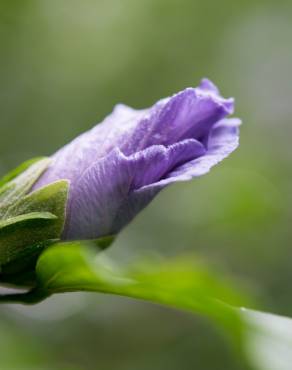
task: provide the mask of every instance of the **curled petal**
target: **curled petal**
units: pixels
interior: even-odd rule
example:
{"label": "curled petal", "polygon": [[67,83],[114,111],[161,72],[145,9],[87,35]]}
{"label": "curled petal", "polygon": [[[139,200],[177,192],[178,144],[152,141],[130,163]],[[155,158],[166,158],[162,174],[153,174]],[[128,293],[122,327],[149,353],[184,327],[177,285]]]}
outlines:
{"label": "curled petal", "polygon": [[90,167],[92,163],[109,154],[114,148],[118,148],[128,156],[154,145],[163,145],[168,146],[186,139],[193,138],[204,143],[212,127],[220,120],[233,112],[233,99],[225,99],[220,96],[218,90],[210,81],[205,79],[198,88],[188,88],[168,98],[160,100],[149,109],[141,110],[136,110],[121,104],[117,105],[112,113],[100,124],[77,138],[54,154],[52,164],[41,179],[35,185],[35,189],[48,183],[64,178],[70,181],[73,188],[83,172]]}
{"label": "curled petal", "polygon": [[[140,204],[139,201],[134,205],[130,202],[131,195],[135,190],[158,181],[168,174],[174,167],[205,154],[205,149],[203,145],[194,139],[189,139],[167,147],[160,145],[153,146],[133,155],[129,156],[124,155],[119,149],[114,150],[107,156],[92,165],[82,176],[72,191],[68,206],[67,212],[68,216],[64,232],[64,238],[69,239],[96,238],[100,236],[119,231],[121,227],[128,223],[138,211],[143,208],[146,204]],[[151,194],[148,199],[148,203],[152,198]]]}
{"label": "curled petal", "polygon": [[129,136],[129,140],[124,142],[121,148],[123,152],[130,154],[138,150],[142,150],[149,146],[158,144],[169,145],[188,138],[193,138],[200,140],[206,135],[215,123],[233,112],[234,99],[225,99],[218,95],[213,91],[204,89],[200,88],[188,88],[177,94],[169,98],[161,100],[150,109],[145,112],[142,117]]}
{"label": "curled petal", "polygon": [[160,100],[150,108],[142,110],[136,110],[121,104],[117,105],[112,113],[100,124],[77,138],[53,155],[53,163],[46,172],[34,186],[33,190],[52,182],[62,179],[70,180],[70,188],[67,209],[66,223],[62,239],[90,239],[117,232],[131,220],[140,210],[144,208],[161,189],[174,182],[187,180],[205,174],[216,164],[231,153],[238,145],[238,131],[239,120],[225,118],[233,113],[234,103],[233,99],[224,99],[217,88],[211,81],[204,79],[198,88],[188,88],[170,97]]}
{"label": "curled petal", "polygon": [[239,144],[239,126],[241,122],[239,119],[235,118],[220,120],[213,128],[210,134],[208,142],[208,148],[205,155],[190,161],[189,161],[182,165],[177,167],[167,175],[167,177],[157,182],[137,190],[135,193],[140,194],[147,193],[149,189],[159,190],[172,182],[192,180],[192,178],[201,176],[209,172],[212,167],[220,162],[236,149]]}
{"label": "curled petal", "polygon": [[206,78],[202,79],[200,84],[199,87],[201,90],[205,90],[211,92],[212,92],[217,95],[220,95],[220,93],[217,87],[213,82]]}

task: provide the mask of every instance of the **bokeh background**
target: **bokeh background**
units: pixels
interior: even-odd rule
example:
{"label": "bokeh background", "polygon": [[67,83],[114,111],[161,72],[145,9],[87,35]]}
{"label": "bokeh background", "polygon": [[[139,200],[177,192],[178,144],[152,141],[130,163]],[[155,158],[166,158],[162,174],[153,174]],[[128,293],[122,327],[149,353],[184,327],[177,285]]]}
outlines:
{"label": "bokeh background", "polygon": [[[158,254],[166,257],[192,251],[214,269],[230,276],[257,301],[260,307],[271,312],[292,316],[291,270],[292,156],[291,144],[292,132],[292,1],[228,0],[83,0],[0,0],[0,175],[32,156],[47,155],[99,121],[120,101],[137,108],[148,107],[158,99],[189,86],[195,86],[204,75],[219,85],[224,96],[237,98],[236,115],[243,119],[240,149],[209,174],[195,181],[174,185],[165,191],[123,231],[109,253],[115,258],[127,262],[144,255]],[[231,350],[227,338],[207,320],[142,302],[95,294],[77,293],[56,296],[34,307],[2,306],[0,316],[0,368],[4,370],[42,369],[99,370],[245,370]]]}

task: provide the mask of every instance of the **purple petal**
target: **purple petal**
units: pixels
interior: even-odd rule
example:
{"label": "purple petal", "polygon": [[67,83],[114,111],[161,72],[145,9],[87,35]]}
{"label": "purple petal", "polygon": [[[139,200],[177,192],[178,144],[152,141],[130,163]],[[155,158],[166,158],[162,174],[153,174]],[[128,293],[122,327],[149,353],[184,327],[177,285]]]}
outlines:
{"label": "purple petal", "polygon": [[129,136],[129,140],[124,142],[121,148],[125,153],[130,154],[135,151],[142,150],[149,146],[158,144],[169,145],[184,139],[193,138],[199,140],[204,137],[215,123],[229,114],[233,113],[233,99],[224,99],[212,91],[199,88],[196,89],[192,88],[188,88],[170,98],[164,99],[159,102],[147,111]]}
{"label": "purple petal", "polygon": [[83,134],[61,149],[53,156],[54,162],[35,186],[35,189],[48,183],[65,178],[71,181],[70,185],[74,187],[81,174],[93,163],[106,155],[115,148],[120,148],[123,153],[130,155],[153,145],[170,145],[188,138],[193,138],[204,142],[205,137],[216,122],[233,112],[233,99],[225,99],[220,96],[217,89],[209,80],[203,80],[201,86],[197,88],[188,88],[173,96],[159,101],[153,107],[143,110],[135,110],[124,105],[118,105],[111,114],[100,124],[96,126],[91,130]]}
{"label": "purple petal", "polygon": [[142,188],[137,191],[138,192],[148,191],[149,188],[162,188],[173,182],[190,180],[195,177],[201,176],[209,172],[212,167],[220,162],[234,151],[239,146],[239,126],[241,123],[240,119],[234,118],[220,120],[213,128],[210,134],[208,142],[208,147],[205,155],[195,159],[175,168],[175,169],[168,174],[166,178],[161,180],[158,182]]}
{"label": "purple petal", "polygon": [[199,84],[200,89],[215,93],[216,95],[220,95],[220,93],[216,85],[212,83],[209,79],[205,78],[203,80],[202,78],[200,85]]}
{"label": "purple petal", "polygon": [[119,142],[123,142],[125,135],[128,131],[136,122],[139,116],[142,116],[143,112],[135,110],[122,104],[118,104],[110,115],[106,117],[102,123],[97,125],[90,130],[84,133],[56,152],[53,156],[53,163],[47,171],[35,185],[34,189],[63,178],[70,180],[73,186],[83,172],[95,162],[109,153],[113,149],[118,146]]}
{"label": "purple petal", "polygon": [[[120,228],[130,221],[137,212],[147,204],[137,202],[134,206],[130,204],[131,193],[142,186],[148,185],[158,181],[174,168],[181,164],[205,154],[205,148],[197,141],[193,139],[189,139],[173,145],[167,148],[161,145],[153,146],[131,156],[126,156],[118,149],[114,150],[106,157],[92,165],[81,177],[70,196],[68,208],[68,215],[64,233],[64,239],[87,238],[93,238],[119,231]],[[124,210],[121,219],[120,209]],[[152,198],[148,198],[148,203],[151,199]]]}
{"label": "purple petal", "polygon": [[168,98],[159,101],[150,108],[143,110],[136,110],[121,104],[115,107],[114,111],[100,124],[77,138],[56,153],[52,165],[35,185],[34,190],[44,185],[60,179],[70,180],[70,189],[67,210],[66,222],[63,239],[89,239],[117,232],[133,218],[140,210],[144,208],[161,189],[173,182],[187,180],[205,174],[213,166],[231,153],[238,146],[239,120],[224,118],[233,112],[233,99],[222,99],[217,88],[211,81],[204,79],[198,88],[188,88]]}
{"label": "purple petal", "polygon": [[124,226],[124,215],[130,215],[128,222],[132,219],[134,215],[141,211],[157,194],[161,190],[172,183],[180,181],[186,181],[205,174],[215,165],[221,161],[237,148],[239,141],[239,128],[240,120],[236,119],[225,119],[217,123],[217,124],[213,129],[209,141],[209,148],[205,155],[201,156],[182,165],[178,166],[165,177],[155,183],[144,186],[132,192],[128,197],[127,202],[123,203],[118,212],[115,221],[116,230],[118,230]]}

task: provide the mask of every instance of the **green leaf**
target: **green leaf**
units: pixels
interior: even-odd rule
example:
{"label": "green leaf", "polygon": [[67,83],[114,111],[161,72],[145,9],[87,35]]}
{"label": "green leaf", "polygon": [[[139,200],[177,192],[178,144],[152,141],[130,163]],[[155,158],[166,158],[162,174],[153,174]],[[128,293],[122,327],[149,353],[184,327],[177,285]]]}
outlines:
{"label": "green leaf", "polygon": [[175,259],[169,262],[151,263],[145,263],[133,269],[121,269],[116,266],[101,252],[96,259],[96,254],[88,243],[59,243],[49,248],[40,256],[36,268],[38,283],[38,288],[26,297],[28,303],[48,296],[52,294],[70,291],[94,291],[121,295],[146,300],[195,313],[205,315],[225,329],[230,336],[233,347],[246,365],[245,368],[251,368],[257,370],[291,370],[292,356],[292,320],[287,318],[239,308],[230,305],[250,304],[246,298],[242,298],[237,289],[231,285],[229,281],[220,276],[211,273],[203,266],[195,261],[191,262],[191,258],[181,259]]}
{"label": "green leaf", "polygon": [[85,291],[110,293],[149,301],[207,316],[229,334],[231,339],[230,343],[240,358],[244,368],[258,370],[290,370],[292,361],[292,323],[291,319],[252,310],[243,309],[235,306],[246,304],[250,304],[226,278],[210,272],[201,264],[195,261],[193,257],[174,259],[168,262],[138,264],[133,268],[119,268],[102,253],[96,255],[96,251],[90,243],[69,242],[55,244],[44,251],[39,258],[36,266],[37,284],[36,288],[27,293],[0,297],[1,302],[35,303],[55,293],[78,291]]}
{"label": "green leaf", "polygon": [[24,172],[15,177],[15,173],[19,173],[19,170],[15,170],[13,174],[8,174],[6,178],[2,182],[8,179],[12,179],[11,181],[7,182],[1,187],[0,192],[0,218],[4,218],[8,208],[16,201],[21,197],[25,195],[31,188],[36,181],[40,176],[47,168],[51,162],[51,159],[47,158],[38,161],[29,166]]}
{"label": "green leaf", "polygon": [[96,248],[92,244],[81,242],[56,243],[43,252],[39,258],[36,267],[36,271],[38,287],[35,293],[39,297],[45,297],[55,293],[74,291],[92,291],[110,293],[138,298],[189,310],[207,315],[236,333],[240,330],[240,323],[237,313],[227,304],[222,302],[237,304],[243,304],[245,300],[222,279],[217,279],[210,274],[200,265],[185,259],[162,264],[148,265],[141,265],[134,269],[123,270],[117,267],[101,252],[96,259]]}
{"label": "green leaf", "polygon": [[104,254],[99,254],[96,259],[96,250],[89,244],[72,242],[70,243],[59,243],[46,250],[39,258],[36,267],[38,287],[35,293],[37,297],[45,297],[55,293],[74,291],[91,291],[109,293],[146,300],[198,313],[204,314],[224,327],[232,334],[234,346],[240,347],[241,333],[241,322],[238,312],[228,304],[242,304],[246,301],[222,278],[214,277],[201,266],[194,262],[190,263],[190,259],[183,259],[151,265],[149,263],[140,265],[133,269],[123,270],[114,265]]}

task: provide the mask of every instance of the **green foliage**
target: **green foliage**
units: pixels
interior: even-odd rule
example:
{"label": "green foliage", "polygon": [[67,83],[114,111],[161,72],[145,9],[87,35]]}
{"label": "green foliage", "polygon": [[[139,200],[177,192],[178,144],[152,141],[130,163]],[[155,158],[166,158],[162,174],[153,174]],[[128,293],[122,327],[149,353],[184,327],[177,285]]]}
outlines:
{"label": "green foliage", "polygon": [[0,224],[0,262],[2,266],[4,266],[9,263],[18,258],[19,253],[23,254],[26,249],[30,250],[31,246],[49,239],[58,239],[60,232],[60,222],[57,216],[49,212],[32,212],[4,220]]}
{"label": "green foliage", "polygon": [[32,165],[37,162],[38,162],[42,159],[46,159],[45,158],[39,157],[35,158],[33,158],[28,160],[24,162],[14,169],[5,175],[0,179],[0,188],[8,182],[12,181],[13,179],[26,170]]}
{"label": "green foliage", "polygon": [[238,306],[250,304],[249,300],[243,297],[227,279],[211,272],[193,257],[173,259],[167,262],[151,262],[136,264],[134,268],[121,268],[116,265],[102,253],[96,256],[96,251],[90,243],[69,242],[56,244],[45,250],[39,258],[36,267],[37,281],[38,285],[35,289],[27,294],[2,298],[13,302],[34,303],[56,293],[79,291],[101,292],[137,298],[206,316],[225,330],[230,337],[230,342],[247,368],[258,370],[289,370],[291,365],[292,331],[292,320],[287,318],[256,311],[239,308]]}
{"label": "green foliage", "polygon": [[[6,176],[2,182],[4,183],[0,190],[0,218],[5,218],[8,211],[10,207],[30,190],[33,185],[40,176],[47,168],[51,161],[49,158],[45,158],[34,163],[27,168],[27,165],[25,164],[19,167],[11,173]],[[21,167],[26,168],[26,171],[21,172]],[[10,177],[12,179],[7,182]],[[18,176],[14,177],[16,173]]]}
{"label": "green foliage", "polygon": [[[33,268],[36,258],[43,249],[45,245],[44,240],[49,240],[52,234],[51,232],[55,227],[58,220],[57,216],[49,212],[33,212],[14,217],[8,219],[0,222],[0,250],[1,272],[1,280],[9,283],[12,276],[12,280],[11,282],[15,280],[14,275],[19,274],[29,268]],[[26,279],[24,280],[21,274],[17,279],[17,284],[22,285],[26,283]]]}
{"label": "green foliage", "polygon": [[50,159],[41,159],[37,160],[27,161],[2,179],[0,190],[0,257],[1,275],[0,279],[3,281],[10,281],[9,276],[32,268],[37,256],[40,252],[50,241],[59,239],[64,226],[65,218],[65,212],[69,183],[64,180],[53,183],[28,194],[27,193],[39,177],[46,169],[50,163]]}
{"label": "green foliage", "polygon": [[[243,305],[246,301],[222,279],[214,276],[201,266],[186,259],[175,260],[167,263],[157,263],[153,265],[149,263],[139,265],[132,269],[123,270],[114,265],[104,254],[99,254],[96,259],[96,250],[90,243],[59,243],[46,250],[39,258],[36,267],[36,272],[38,285],[37,296],[48,296],[54,293],[73,291],[91,291],[117,294],[151,301],[204,314],[209,316],[237,333],[239,329],[237,314],[227,304]],[[227,302],[222,305],[222,301]]]}

